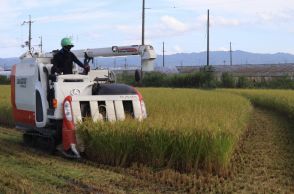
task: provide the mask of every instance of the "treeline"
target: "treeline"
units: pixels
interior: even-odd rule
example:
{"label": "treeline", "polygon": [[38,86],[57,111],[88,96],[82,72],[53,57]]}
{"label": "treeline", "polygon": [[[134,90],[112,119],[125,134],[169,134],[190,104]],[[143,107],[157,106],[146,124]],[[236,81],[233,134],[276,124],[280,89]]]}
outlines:
{"label": "treeline", "polygon": [[239,77],[235,77],[231,74],[227,73],[223,73],[220,80],[219,87],[228,88],[246,88],[275,89],[294,89],[294,80],[292,80],[287,76],[279,77],[268,80],[261,78],[261,80],[255,80],[247,79],[249,78],[243,76]]}
{"label": "treeline", "polygon": [[147,87],[165,87],[188,88],[257,88],[280,89],[294,89],[294,80],[292,80],[288,77],[281,77],[270,80],[266,80],[256,81],[249,79],[246,77],[235,77],[229,73],[223,73],[219,79],[211,69],[205,69],[198,72],[187,74],[168,74],[157,72],[144,73],[143,80],[139,83],[135,82],[134,75],[123,73],[117,76],[118,82],[132,85],[136,86]]}
{"label": "treeline", "polygon": [[10,84],[10,79],[9,79],[5,76],[0,76],[0,85],[5,85]]}
{"label": "treeline", "polygon": [[[188,74],[168,74],[157,72],[144,73],[143,79],[140,83],[136,82],[133,74],[125,73],[117,75],[117,81],[120,83],[124,83],[135,86],[148,87],[165,87],[188,88],[248,88],[283,89],[294,89],[294,80],[292,80],[287,76],[271,79],[273,80],[266,80],[256,81],[249,79],[246,77],[235,77],[229,73],[223,73],[219,79],[210,67],[207,68],[199,70],[201,71]],[[10,84],[10,80],[5,76],[0,76],[0,85],[6,85]]]}

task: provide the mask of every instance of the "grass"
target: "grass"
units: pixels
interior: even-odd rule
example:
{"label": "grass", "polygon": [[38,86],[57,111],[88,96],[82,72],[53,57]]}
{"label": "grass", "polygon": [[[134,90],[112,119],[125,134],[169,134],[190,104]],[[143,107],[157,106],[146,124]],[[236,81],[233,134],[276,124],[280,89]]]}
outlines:
{"label": "grass", "polygon": [[140,122],[128,119],[126,121],[113,123],[105,122],[94,123],[90,121],[84,122],[78,126],[78,130],[79,136],[85,144],[87,156],[92,160],[105,164],[123,166],[128,166],[135,162],[140,163],[156,168],[172,168],[181,171],[195,172],[200,169],[204,169],[211,172],[225,172],[227,168],[235,146],[246,127],[249,116],[252,109],[249,102],[244,98],[240,96],[224,92],[187,89],[161,89],[147,88],[140,91],[144,97],[148,112],[148,117],[145,121]]}

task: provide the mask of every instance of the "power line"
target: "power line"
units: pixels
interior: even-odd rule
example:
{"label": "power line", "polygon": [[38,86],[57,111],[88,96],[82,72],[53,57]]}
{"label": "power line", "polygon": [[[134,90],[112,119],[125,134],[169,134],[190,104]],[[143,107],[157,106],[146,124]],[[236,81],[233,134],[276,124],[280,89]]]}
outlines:
{"label": "power line", "polygon": [[16,45],[18,46],[0,46],[1,50],[3,48],[18,48],[20,46]]}

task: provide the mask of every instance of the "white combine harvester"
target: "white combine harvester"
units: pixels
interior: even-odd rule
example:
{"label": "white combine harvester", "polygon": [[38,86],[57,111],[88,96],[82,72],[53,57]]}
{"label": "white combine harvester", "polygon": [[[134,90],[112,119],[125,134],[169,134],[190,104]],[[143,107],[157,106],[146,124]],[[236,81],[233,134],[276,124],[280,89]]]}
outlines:
{"label": "white combine harvester", "polygon": [[[24,142],[31,145],[35,145],[43,147],[53,152],[58,146],[60,151],[68,157],[79,158],[81,150],[77,148],[77,139],[75,131],[75,124],[87,117],[91,118],[95,121],[109,121],[124,120],[127,114],[136,119],[142,120],[147,117],[145,105],[141,94],[133,87],[123,84],[116,84],[113,78],[113,72],[106,70],[92,70],[86,75],[76,73],[69,75],[51,75],[51,62],[54,52],[50,53],[32,53],[28,52],[20,57],[21,61],[19,64],[13,66],[11,77],[11,98],[16,128],[24,130]],[[115,46],[108,48],[89,49],[71,51],[79,58],[84,58],[86,62],[96,57],[109,57],[133,55],[140,55],[142,62],[142,71],[152,71],[154,60],[156,56],[155,52],[152,46],[146,45],[122,46],[121,47]]]}

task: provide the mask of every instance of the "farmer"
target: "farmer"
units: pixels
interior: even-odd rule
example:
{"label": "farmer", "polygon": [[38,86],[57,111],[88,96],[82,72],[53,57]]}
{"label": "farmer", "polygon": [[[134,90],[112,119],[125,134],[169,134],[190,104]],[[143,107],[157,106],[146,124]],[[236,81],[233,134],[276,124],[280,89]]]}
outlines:
{"label": "farmer", "polygon": [[61,43],[62,49],[59,51],[54,55],[52,60],[53,66],[51,70],[51,74],[56,74],[54,73],[63,74],[73,74],[73,62],[75,63],[84,69],[84,71],[88,72],[90,69],[89,65],[88,64],[84,64],[70,51],[73,46],[74,48],[74,45],[71,40],[70,38],[63,38],[61,41]]}

